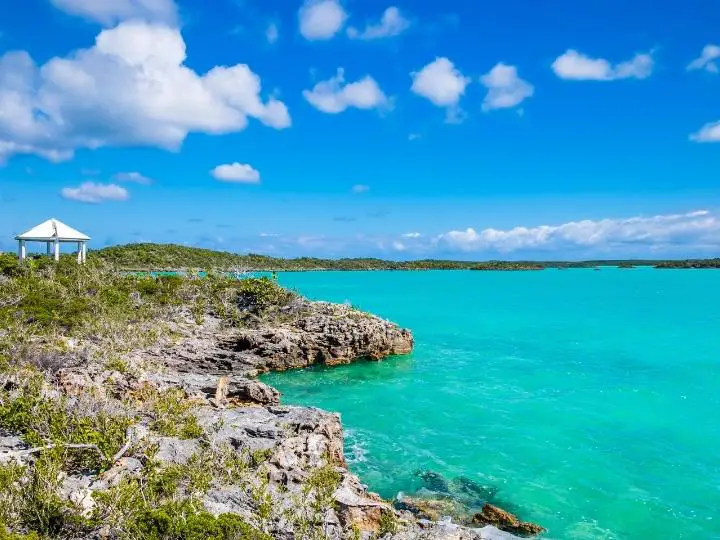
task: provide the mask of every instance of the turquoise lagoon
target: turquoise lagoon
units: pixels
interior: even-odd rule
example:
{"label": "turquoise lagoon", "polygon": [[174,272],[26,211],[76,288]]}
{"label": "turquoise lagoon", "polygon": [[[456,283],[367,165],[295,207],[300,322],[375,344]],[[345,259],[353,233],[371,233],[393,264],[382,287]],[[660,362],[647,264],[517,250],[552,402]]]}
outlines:
{"label": "turquoise lagoon", "polygon": [[280,274],[280,282],[314,299],[347,302],[390,319],[413,330],[417,347],[412,355],[382,362],[268,375],[265,380],[282,390],[285,403],[316,406],[341,413],[346,432],[346,452],[352,469],[372,489],[387,497],[416,491],[424,485],[416,472],[430,470],[450,479],[463,477],[497,490],[493,500],[548,528],[547,539],[720,539],[720,272],[705,270],[608,269],[525,272],[436,271],[426,272],[313,272]]}

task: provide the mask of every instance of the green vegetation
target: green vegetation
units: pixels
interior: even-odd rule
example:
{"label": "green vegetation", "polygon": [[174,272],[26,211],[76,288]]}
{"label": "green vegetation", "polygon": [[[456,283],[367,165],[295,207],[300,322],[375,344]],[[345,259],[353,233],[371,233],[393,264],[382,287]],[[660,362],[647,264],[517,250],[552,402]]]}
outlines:
{"label": "green vegetation", "polygon": [[[278,507],[265,467],[271,451],[243,452],[227,446],[216,447],[213,434],[202,429],[193,411],[195,404],[181,388],[161,389],[137,380],[138,369],[145,369],[128,352],[171,341],[210,314],[226,325],[253,325],[258,319],[277,316],[297,295],[280,287],[272,278],[241,278],[223,273],[158,276],[120,272],[98,256],[81,266],[68,256],[57,263],[41,257],[19,265],[13,256],[0,255],[0,435],[18,437],[29,449],[16,452],[12,460],[0,462],[0,540],[37,540],[104,536],[124,540],[269,540],[271,527],[287,509]],[[324,514],[333,491],[328,491],[340,478],[321,469],[298,502],[296,513],[282,517],[306,531],[306,538],[322,538],[319,514]],[[202,502],[208,490],[226,485],[241,486],[256,504],[251,519],[232,514],[211,515]],[[137,423],[153,436],[193,439],[203,448],[185,464],[163,464],[155,458],[156,448],[147,439],[133,440]],[[133,457],[140,469],[124,474],[80,501],[69,497],[67,478],[102,478],[103,473],[115,471],[115,456]],[[78,368],[65,380],[66,367],[93,365],[116,374],[97,382]]]}
{"label": "green vegetation", "polygon": [[[0,530],[0,539],[43,538],[82,538],[99,529],[106,531],[112,537],[127,540],[271,540],[270,536],[261,532],[234,514],[211,515],[202,507],[201,498],[214,483],[245,481],[241,475],[250,471],[247,459],[230,449],[220,449],[208,447],[184,464],[162,465],[153,458],[153,448],[145,448],[146,462],[140,476],[124,476],[119,483],[106,490],[95,492],[91,509],[83,509],[59,495],[64,471],[67,471],[67,462],[62,452],[57,449],[42,453],[30,468],[12,464],[0,466]],[[8,527],[22,531],[30,531],[29,535],[14,535],[7,532]],[[227,471],[239,471],[239,475],[227,475]]]}
{"label": "green vegetation", "polygon": [[720,269],[720,258],[714,258],[716,259],[694,260],[664,261],[657,264],[655,268],[664,269]]}
{"label": "green vegetation", "polygon": [[[271,271],[346,270],[539,270],[547,268],[591,268],[605,266],[651,266],[661,268],[720,268],[720,259],[681,261],[635,260],[595,260],[568,262],[564,261],[454,261],[429,259],[410,261],[391,261],[374,258],[358,258],[326,259],[306,257],[288,259],[271,257],[257,254],[240,254],[169,244],[131,244],[120,246],[114,246],[91,252],[90,257],[97,258],[126,270],[143,271],[182,271],[194,269],[211,269],[234,272]],[[3,264],[0,260],[0,272]]]}
{"label": "green vegetation", "polygon": [[[242,481],[236,477],[223,478],[222,472],[237,467],[233,463],[229,464],[226,460],[236,461],[241,459],[236,453],[226,448],[224,452],[208,447],[202,452],[193,456],[186,464],[176,464],[164,467],[152,458],[152,448],[148,452],[150,456],[140,477],[126,477],[116,486],[96,496],[96,504],[91,516],[91,522],[103,524],[112,530],[121,531],[120,537],[125,539],[152,540],[176,539],[181,540],[270,540],[271,537],[259,531],[234,514],[222,514],[216,517],[206,511],[200,500],[216,479]],[[242,473],[248,470],[246,461],[242,467]]]}
{"label": "green vegetation", "polygon": [[86,265],[77,265],[72,257],[63,257],[57,265],[42,257],[20,265],[13,256],[0,255],[0,328],[10,329],[4,336],[0,333],[0,354],[11,334],[20,341],[12,345],[17,355],[19,345],[53,340],[56,346],[71,338],[103,342],[103,353],[117,365],[118,357],[110,358],[111,351],[123,352],[133,347],[156,341],[163,329],[159,321],[171,321],[177,313],[190,310],[196,322],[207,314],[213,314],[232,324],[241,324],[250,316],[264,315],[289,303],[296,296],[269,278],[250,278],[239,280],[223,273],[210,272],[202,277],[196,276],[129,274],[119,272],[98,257],[91,258]]}
{"label": "green vegetation", "polygon": [[161,435],[168,437],[177,437],[183,439],[192,439],[201,437],[204,433],[192,411],[192,403],[187,400],[182,389],[176,388],[160,391],[154,387],[146,384],[132,394],[140,410],[146,411],[153,417],[149,427]]}
{"label": "green vegetation", "polygon": [[62,445],[95,445],[97,452],[91,448],[66,450],[65,455],[66,464],[73,469],[84,468],[98,468],[108,464],[108,459],[122,446],[127,427],[133,423],[133,416],[119,412],[110,413],[106,411],[90,409],[83,400],[71,400],[65,395],[53,396],[46,391],[46,379],[39,371],[27,369],[6,370],[6,380],[13,382],[0,387],[0,428],[13,433],[21,434],[24,440],[32,446],[60,445],[58,450],[63,450]]}

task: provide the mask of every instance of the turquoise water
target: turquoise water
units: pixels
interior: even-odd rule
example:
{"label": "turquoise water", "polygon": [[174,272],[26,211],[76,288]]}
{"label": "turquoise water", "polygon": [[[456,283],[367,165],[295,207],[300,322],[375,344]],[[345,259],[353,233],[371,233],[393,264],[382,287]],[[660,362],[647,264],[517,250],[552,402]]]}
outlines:
{"label": "turquoise water", "polygon": [[578,539],[720,539],[720,272],[707,270],[662,271],[648,268],[527,272],[341,272],[280,274],[280,282],[316,299],[351,303],[413,329],[417,347],[412,355],[383,362],[269,375],[264,379],[282,390],[285,403],[311,405],[340,412],[346,429],[346,451],[352,468],[370,488],[388,497],[417,490],[422,485],[417,470],[433,470],[449,478],[461,476],[498,489],[495,501],[548,528],[547,538]]}

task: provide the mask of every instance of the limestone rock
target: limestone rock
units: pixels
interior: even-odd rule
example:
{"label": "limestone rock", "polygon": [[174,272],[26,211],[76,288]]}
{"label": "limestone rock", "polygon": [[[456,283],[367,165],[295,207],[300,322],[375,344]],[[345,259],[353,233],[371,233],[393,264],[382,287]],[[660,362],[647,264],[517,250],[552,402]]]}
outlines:
{"label": "limestone rock", "polygon": [[[218,376],[206,374],[185,373],[181,374],[170,372],[159,374],[148,374],[144,379],[162,388],[173,387],[182,388],[190,398],[195,398],[201,402],[206,400],[218,405],[230,403],[243,404],[254,403],[264,405],[272,405],[280,403],[280,393],[275,389],[257,380],[239,376]],[[221,391],[217,392],[219,386]]]}
{"label": "limestone rock", "polygon": [[27,449],[28,445],[20,437],[9,435],[3,436],[0,431],[0,465],[6,464],[14,461],[16,462],[20,462],[23,460],[18,456],[17,452]]}
{"label": "limestone rock", "polygon": [[411,353],[413,346],[413,338],[411,332],[379,317],[361,312],[345,305],[297,300],[286,315],[287,321],[274,320],[256,323],[253,328],[223,329],[211,316],[204,325],[195,329],[193,334],[177,344],[147,352],[177,372],[198,373],[252,377],[262,372],[306,367],[315,364],[336,365],[362,360],[379,360],[388,356]]}
{"label": "limestone rock", "polygon": [[391,355],[406,354],[412,351],[413,339],[410,332],[378,317],[362,313],[343,305],[315,302],[309,315],[300,318],[291,325],[282,327],[265,327],[240,332],[235,339],[234,350],[249,353],[261,360],[256,367],[261,370],[283,370],[306,367],[315,364],[333,365],[350,363],[359,360],[378,360]]}
{"label": "limestone rock", "polygon": [[158,449],[155,458],[161,462],[184,465],[189,461],[191,457],[199,452],[201,448],[199,440],[184,440],[172,437],[150,437],[149,441],[153,442],[158,445]]}
{"label": "limestone rock", "polygon": [[416,516],[422,519],[427,519],[433,521],[439,521],[449,516],[457,516],[462,512],[458,504],[455,500],[448,498],[423,498],[409,497],[405,496],[399,500],[398,505],[401,508],[409,511]]}
{"label": "limestone rock", "polygon": [[525,536],[529,536],[538,534],[546,530],[542,527],[533,523],[520,521],[516,516],[510,513],[490,504],[485,504],[480,512],[473,517],[473,523],[481,525],[492,525],[504,531]]}

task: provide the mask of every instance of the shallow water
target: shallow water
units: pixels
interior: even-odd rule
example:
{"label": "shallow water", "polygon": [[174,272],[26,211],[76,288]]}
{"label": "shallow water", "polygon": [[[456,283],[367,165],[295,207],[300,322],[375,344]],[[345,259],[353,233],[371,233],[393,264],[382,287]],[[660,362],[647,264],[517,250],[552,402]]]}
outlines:
{"label": "shallow water", "polygon": [[340,412],[346,429],[346,451],[352,468],[370,488],[387,497],[415,491],[423,485],[416,471],[433,470],[449,479],[463,477],[498,490],[493,500],[548,528],[547,538],[587,539],[720,538],[720,272],[708,270],[663,271],[646,268],[525,272],[316,272],[280,274],[280,282],[314,299],[348,302],[412,328],[416,339],[415,353],[383,362],[269,375],[264,379],[284,392],[284,403],[311,405]]}

